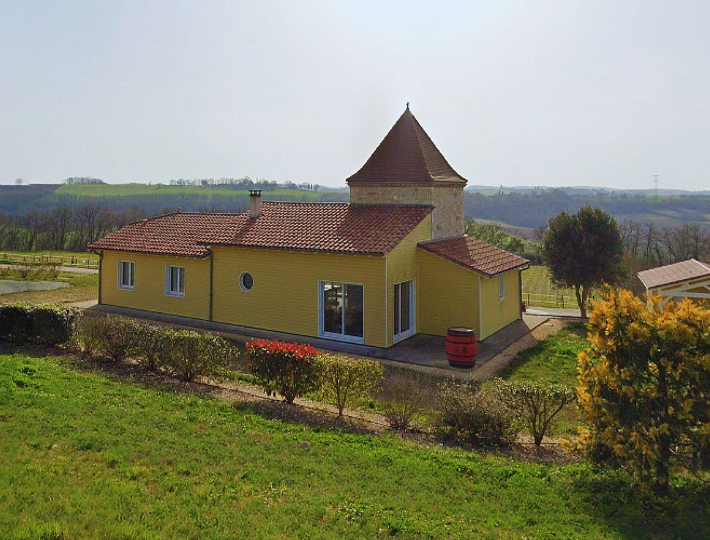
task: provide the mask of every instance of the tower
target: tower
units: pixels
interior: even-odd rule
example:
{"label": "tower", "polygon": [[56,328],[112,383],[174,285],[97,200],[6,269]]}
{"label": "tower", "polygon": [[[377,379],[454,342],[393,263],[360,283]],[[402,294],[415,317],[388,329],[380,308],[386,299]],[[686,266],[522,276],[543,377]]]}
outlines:
{"label": "tower", "polygon": [[411,112],[407,103],[407,108],[360,170],[347,179],[350,190],[350,204],[423,204],[435,206],[432,215],[432,239],[455,237],[464,235],[463,192],[467,180],[454,171]]}

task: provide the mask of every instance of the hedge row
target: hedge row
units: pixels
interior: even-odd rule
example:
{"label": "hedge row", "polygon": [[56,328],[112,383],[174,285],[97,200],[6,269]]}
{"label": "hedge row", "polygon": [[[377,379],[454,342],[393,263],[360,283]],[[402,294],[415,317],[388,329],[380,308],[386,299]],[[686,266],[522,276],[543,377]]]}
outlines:
{"label": "hedge row", "polygon": [[150,371],[163,370],[169,372],[183,380],[190,381],[199,376],[223,377],[238,355],[238,351],[230,342],[214,334],[183,330],[179,331],[128,318],[116,316],[89,317],[82,321],[79,336],[85,354],[100,354],[118,363],[132,357]]}
{"label": "hedge row", "polygon": [[4,340],[19,344],[30,343],[53,346],[68,342],[72,337],[76,329],[80,316],[79,310],[71,307],[44,305],[40,306],[25,304],[17,304],[13,305],[0,305],[0,340]]}

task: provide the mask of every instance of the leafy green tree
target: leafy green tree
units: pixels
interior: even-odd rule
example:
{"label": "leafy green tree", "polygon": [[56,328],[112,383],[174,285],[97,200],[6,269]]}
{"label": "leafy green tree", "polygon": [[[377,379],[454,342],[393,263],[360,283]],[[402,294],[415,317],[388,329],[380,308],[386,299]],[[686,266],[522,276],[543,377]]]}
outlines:
{"label": "leafy green tree", "polygon": [[501,225],[497,223],[493,224],[492,223],[478,222],[474,220],[466,220],[465,231],[467,235],[502,249],[517,253],[522,253],[525,247],[523,240],[505,231]]}
{"label": "leafy green tree", "polygon": [[680,303],[669,302],[664,305],[659,297],[650,297],[647,302],[624,290],[617,292],[609,289],[591,313],[589,324],[590,349],[579,354],[578,400],[589,429],[583,433],[581,443],[594,461],[619,464],[630,467],[638,478],[650,484],[657,494],[669,494],[671,472],[675,465],[697,468],[706,466],[710,457],[710,310],[686,300]]}
{"label": "leafy green tree", "polygon": [[586,306],[590,291],[604,283],[617,284],[624,277],[623,256],[623,241],[617,221],[608,212],[586,205],[572,215],[565,210],[550,220],[548,229],[542,241],[541,252],[543,260],[550,270],[553,281],[574,288],[581,316],[586,318]]}

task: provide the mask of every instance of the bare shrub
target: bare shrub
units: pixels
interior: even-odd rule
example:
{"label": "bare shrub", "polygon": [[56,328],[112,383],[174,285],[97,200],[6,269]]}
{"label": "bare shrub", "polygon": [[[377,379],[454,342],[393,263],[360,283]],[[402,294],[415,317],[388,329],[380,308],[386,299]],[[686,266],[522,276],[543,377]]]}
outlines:
{"label": "bare shrub", "polygon": [[136,358],[143,366],[147,371],[156,371],[165,365],[167,359],[171,353],[171,348],[173,344],[172,336],[168,329],[160,326],[141,321],[136,324],[134,340],[134,353]]}
{"label": "bare shrub", "polygon": [[431,382],[428,377],[420,373],[406,370],[398,370],[391,373],[381,384],[377,396],[382,403],[383,411],[391,427],[395,429],[406,430],[410,428],[416,415],[421,412],[425,404],[429,401],[431,394]]}
{"label": "bare shrub", "polygon": [[339,416],[343,414],[344,409],[348,403],[368,398],[373,390],[383,378],[384,368],[380,362],[359,358],[353,358],[341,355],[324,355],[319,356],[316,361],[319,374],[320,391],[325,400],[337,407]]}
{"label": "bare shrub", "polygon": [[86,317],[83,321],[81,327],[81,333],[84,339],[84,348],[87,353],[97,351],[118,364],[135,353],[137,342],[136,337],[139,322],[129,318],[109,315],[109,316]]}
{"label": "bare shrub", "polygon": [[576,400],[576,395],[573,388],[552,384],[544,385],[528,383],[514,383],[506,382],[500,379],[496,379],[496,394],[499,399],[508,405],[513,410],[523,426],[527,429],[534,440],[535,445],[539,448],[545,435],[551,431],[555,417],[562,411],[564,407]]}
{"label": "bare shrub", "polygon": [[164,330],[165,339],[169,340],[169,354],[162,360],[170,371],[179,378],[186,381],[191,381],[200,376],[220,377],[225,375],[234,358],[238,355],[237,349],[228,341],[214,334],[191,331],[182,331]]}
{"label": "bare shrub", "polygon": [[516,433],[513,422],[514,418],[510,410],[502,403],[496,399],[494,393],[478,388],[473,381],[469,382],[459,382],[452,379],[441,384],[441,411],[437,431],[440,437],[446,440],[467,444],[478,447],[507,447],[513,444],[516,438]]}

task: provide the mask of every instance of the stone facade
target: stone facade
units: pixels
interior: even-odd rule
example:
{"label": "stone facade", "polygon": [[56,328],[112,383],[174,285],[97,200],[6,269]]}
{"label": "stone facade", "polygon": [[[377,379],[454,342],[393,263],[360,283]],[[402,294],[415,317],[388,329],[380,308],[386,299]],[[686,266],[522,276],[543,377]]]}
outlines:
{"label": "stone facade", "polygon": [[460,236],[464,234],[463,202],[463,185],[449,184],[426,184],[422,185],[404,184],[379,184],[370,183],[350,186],[350,204],[422,204],[431,205],[435,208],[432,214],[432,240]]}

